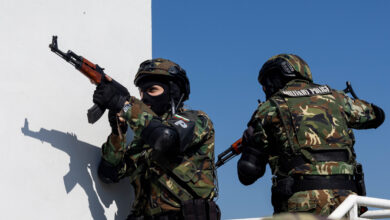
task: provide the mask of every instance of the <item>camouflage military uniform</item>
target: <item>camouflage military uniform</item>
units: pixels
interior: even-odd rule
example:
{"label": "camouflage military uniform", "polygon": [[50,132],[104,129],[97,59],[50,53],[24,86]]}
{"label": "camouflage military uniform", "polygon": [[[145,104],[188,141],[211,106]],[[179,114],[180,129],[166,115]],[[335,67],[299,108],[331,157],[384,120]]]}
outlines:
{"label": "camouflage military uniform", "polygon": [[356,157],[353,146],[355,141],[352,129],[363,129],[376,118],[372,105],[362,100],[354,100],[341,91],[336,91],[325,85],[312,84],[310,71],[306,65],[300,65],[293,60],[290,64],[299,71],[309,75],[308,79],[295,79],[287,82],[285,86],[269,97],[267,101],[259,105],[248,124],[253,130],[252,140],[255,148],[261,150],[274,175],[272,192],[273,196],[272,201],[276,213],[283,212],[308,212],[325,216],[330,214],[348,195],[353,194],[357,191],[355,181]]}
{"label": "camouflage military uniform", "polygon": [[161,118],[166,125],[172,126],[182,133],[181,137],[185,139],[181,142],[186,144],[184,153],[169,160],[161,159],[156,159],[152,148],[145,144],[140,137],[143,130],[149,123],[152,119],[157,117],[153,111],[138,99],[131,97],[130,103],[131,107],[126,112],[122,112],[122,116],[134,132],[134,138],[132,142],[129,146],[125,146],[124,138],[120,140],[119,136],[111,134],[108,138],[108,140],[103,146],[103,159],[117,168],[117,179],[130,176],[135,192],[135,200],[133,206],[133,214],[137,216],[146,215],[146,216],[155,215],[172,211],[179,211],[183,202],[187,200],[202,198],[200,199],[212,200],[215,195],[214,151],[214,132],[212,123],[206,114],[200,111],[186,110],[182,110],[172,117],[168,117],[168,113],[161,117]]}

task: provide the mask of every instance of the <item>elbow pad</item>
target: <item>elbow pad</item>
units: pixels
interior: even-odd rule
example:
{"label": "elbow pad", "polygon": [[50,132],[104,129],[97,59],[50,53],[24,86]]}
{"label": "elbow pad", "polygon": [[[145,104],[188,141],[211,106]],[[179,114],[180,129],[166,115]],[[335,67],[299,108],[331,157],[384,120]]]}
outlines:
{"label": "elbow pad", "polygon": [[118,167],[112,165],[105,160],[103,159],[101,159],[98,169],[98,175],[101,181],[102,181],[105,183],[112,183],[117,182],[119,181],[118,174]]}
{"label": "elbow pad", "polygon": [[256,180],[264,175],[266,167],[266,162],[267,162],[265,154],[259,150],[249,146],[245,147],[244,147],[242,155],[237,165],[238,175],[240,182],[245,185],[249,185],[255,182]]}
{"label": "elbow pad", "polygon": [[179,150],[179,136],[176,130],[169,126],[163,124],[160,120],[156,119],[152,119],[147,127],[143,130],[141,134],[141,138],[156,151],[158,155],[164,154],[166,156],[170,155],[173,156],[178,154]]}

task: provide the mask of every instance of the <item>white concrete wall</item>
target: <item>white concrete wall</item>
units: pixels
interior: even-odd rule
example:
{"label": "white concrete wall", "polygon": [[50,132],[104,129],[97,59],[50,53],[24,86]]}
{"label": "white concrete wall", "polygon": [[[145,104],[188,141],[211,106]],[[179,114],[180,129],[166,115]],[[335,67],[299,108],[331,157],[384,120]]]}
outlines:
{"label": "white concrete wall", "polygon": [[69,49],[104,67],[109,75],[127,87],[132,94],[138,93],[132,82],[140,61],[151,58],[151,0],[117,0],[113,1],[93,0],[0,0],[0,100],[1,105],[0,118],[1,151],[0,156],[0,219],[125,219],[129,211],[133,193],[129,183],[124,180],[117,184],[107,185],[98,180],[96,173],[102,145],[110,131],[106,113],[101,120],[93,125],[88,124],[86,114],[88,108],[92,106],[92,95],[95,88],[88,79],[70,65],[49,50],[48,46],[51,42],[52,35],[58,35],[59,48],[65,51]]}

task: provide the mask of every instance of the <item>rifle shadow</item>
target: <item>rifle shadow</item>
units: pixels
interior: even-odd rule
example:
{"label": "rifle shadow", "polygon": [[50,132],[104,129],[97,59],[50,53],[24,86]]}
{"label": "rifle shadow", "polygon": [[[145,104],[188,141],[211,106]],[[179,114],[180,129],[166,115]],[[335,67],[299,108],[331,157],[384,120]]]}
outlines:
{"label": "rifle shadow", "polygon": [[26,117],[24,124],[21,130],[24,135],[49,143],[55,148],[60,150],[68,154],[70,158],[69,171],[63,178],[66,192],[69,194],[78,183],[88,196],[89,208],[93,219],[98,220],[103,220],[108,218],[105,215],[103,205],[107,208],[113,203],[115,203],[118,209],[114,219],[125,219],[130,212],[131,204],[134,198],[133,189],[127,179],[124,179],[116,184],[105,184],[98,178],[97,171],[101,155],[101,148],[79,140],[75,134],[67,133],[52,129],[50,130],[43,128],[36,132],[29,129],[29,123]]}

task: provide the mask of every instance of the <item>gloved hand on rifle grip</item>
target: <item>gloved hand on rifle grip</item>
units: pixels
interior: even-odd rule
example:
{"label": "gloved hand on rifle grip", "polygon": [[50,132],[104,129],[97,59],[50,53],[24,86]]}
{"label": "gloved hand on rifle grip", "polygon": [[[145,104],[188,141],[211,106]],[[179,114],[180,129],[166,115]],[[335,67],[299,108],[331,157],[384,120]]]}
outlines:
{"label": "gloved hand on rifle grip", "polygon": [[254,144],[253,136],[254,134],[254,128],[252,126],[248,126],[248,127],[244,132],[242,138],[242,145],[245,146],[253,146]]}
{"label": "gloved hand on rifle grip", "polygon": [[245,185],[249,185],[255,182],[256,180],[264,175],[266,169],[267,157],[259,148],[251,146],[244,146],[242,154],[237,164],[238,176],[241,183]]}
{"label": "gloved hand on rifle grip", "polygon": [[117,118],[117,114],[114,112],[110,110],[108,114],[108,118],[110,125],[112,129],[112,133],[116,135],[119,135],[118,130],[118,122],[119,124],[119,128],[121,129],[121,133],[124,134],[128,131],[127,130],[128,126],[126,122],[122,122]]}
{"label": "gloved hand on rifle grip", "polygon": [[103,82],[97,86],[95,92],[94,90],[93,98],[93,102],[102,108],[107,109],[115,113],[117,113],[123,108],[124,104],[128,98],[128,97],[121,95],[119,91],[113,86],[111,82],[107,81],[105,82],[101,81]]}

